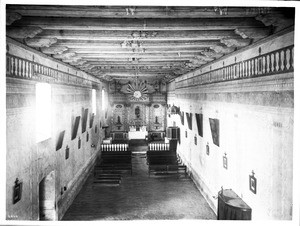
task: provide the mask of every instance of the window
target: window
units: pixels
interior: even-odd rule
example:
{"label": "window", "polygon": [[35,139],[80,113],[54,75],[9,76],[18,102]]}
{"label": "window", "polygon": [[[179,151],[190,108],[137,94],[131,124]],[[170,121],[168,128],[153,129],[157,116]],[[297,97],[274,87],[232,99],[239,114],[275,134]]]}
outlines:
{"label": "window", "polygon": [[105,111],[106,109],[106,98],[105,91],[106,90],[102,89],[102,110]]}
{"label": "window", "polygon": [[52,121],[51,116],[52,111],[51,110],[51,86],[50,84],[42,83],[37,83],[36,86],[36,142],[40,142],[47,139],[51,137],[51,125]]}
{"label": "window", "polygon": [[96,90],[94,89],[92,89],[92,112],[95,116],[96,114]]}

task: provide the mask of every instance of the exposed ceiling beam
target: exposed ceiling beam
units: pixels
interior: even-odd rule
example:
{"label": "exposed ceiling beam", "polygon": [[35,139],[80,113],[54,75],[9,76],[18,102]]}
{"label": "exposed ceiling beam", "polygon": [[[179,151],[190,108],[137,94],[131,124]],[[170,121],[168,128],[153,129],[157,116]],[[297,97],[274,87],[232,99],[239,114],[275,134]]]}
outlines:
{"label": "exposed ceiling beam", "polygon": [[22,20],[18,20],[13,23],[14,26],[37,26],[43,29],[52,29],[57,30],[61,29],[68,30],[139,30],[148,31],[155,30],[153,31],[170,30],[233,30],[237,28],[265,27],[263,23],[253,18],[246,17],[242,19],[240,18],[184,18],[180,19],[176,18],[172,19],[159,19],[155,18],[143,19],[131,19],[123,18],[125,19],[103,18],[70,18],[66,19],[62,17],[22,17]]}
{"label": "exposed ceiling beam", "polygon": [[[156,48],[156,49],[161,47],[168,48],[193,48],[208,47],[220,44],[220,40],[216,40],[210,41],[212,40],[198,41],[170,41],[152,42],[148,40],[145,40],[140,42],[140,46],[136,48]],[[57,46],[68,46],[68,48],[86,48],[93,49],[97,48],[102,49],[127,49],[121,47],[122,42],[114,41],[92,41],[72,40],[60,40],[54,45]],[[132,47],[128,47],[128,49],[132,49]]]}
{"label": "exposed ceiling beam", "polygon": [[[44,30],[43,32],[37,35],[37,37],[42,36],[46,38],[52,38],[54,37],[60,40],[84,40],[113,41],[136,40],[142,41],[147,40],[156,41],[193,40],[217,40],[225,38],[241,38],[241,36],[235,33],[234,30],[211,30],[189,31],[160,31],[156,32],[150,31],[109,31],[111,30],[106,31],[78,30]],[[245,34],[249,30],[257,30],[257,36],[251,36],[254,38],[262,38],[262,32],[266,32],[270,30],[269,28],[243,28]]]}
{"label": "exposed ceiling beam", "polygon": [[253,17],[265,11],[272,12],[276,12],[276,8],[248,7],[250,8],[238,7],[176,7],[168,6],[164,7],[158,6],[154,7],[132,6],[59,6],[21,5],[17,6],[12,5],[8,5],[7,8],[9,12],[16,12],[26,16],[35,16],[58,17],[86,17],[105,18],[109,17],[122,18],[126,18],[130,17],[137,18],[151,18],[155,17],[164,18],[195,18],[202,17],[200,18],[231,17]]}

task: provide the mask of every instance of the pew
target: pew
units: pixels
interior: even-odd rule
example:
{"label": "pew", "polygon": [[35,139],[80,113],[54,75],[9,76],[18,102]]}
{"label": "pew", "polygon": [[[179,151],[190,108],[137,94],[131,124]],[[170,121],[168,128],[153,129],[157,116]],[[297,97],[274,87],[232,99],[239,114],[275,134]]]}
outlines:
{"label": "pew", "polygon": [[148,176],[150,177],[151,173],[155,173],[155,175],[162,174],[168,175],[173,174],[177,174],[177,177],[179,177],[179,173],[183,172],[186,173],[186,167],[182,165],[180,165],[180,160],[177,155],[176,152],[172,151],[147,151]]}
{"label": "pew", "polygon": [[98,172],[99,173],[121,173],[125,171],[130,171],[130,172],[132,176],[132,160],[131,151],[107,151],[107,148],[106,150],[101,152],[101,157],[99,161],[97,163],[94,169],[94,176],[96,176]]}

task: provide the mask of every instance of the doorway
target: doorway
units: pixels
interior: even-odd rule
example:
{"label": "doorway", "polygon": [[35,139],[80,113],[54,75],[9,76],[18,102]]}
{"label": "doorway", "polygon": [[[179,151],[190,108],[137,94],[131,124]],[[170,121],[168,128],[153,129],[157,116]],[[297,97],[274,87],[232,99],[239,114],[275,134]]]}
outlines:
{"label": "doorway", "polygon": [[49,221],[56,220],[55,205],[55,173],[54,171],[50,172],[47,176],[43,178],[39,184],[39,219],[42,221]]}

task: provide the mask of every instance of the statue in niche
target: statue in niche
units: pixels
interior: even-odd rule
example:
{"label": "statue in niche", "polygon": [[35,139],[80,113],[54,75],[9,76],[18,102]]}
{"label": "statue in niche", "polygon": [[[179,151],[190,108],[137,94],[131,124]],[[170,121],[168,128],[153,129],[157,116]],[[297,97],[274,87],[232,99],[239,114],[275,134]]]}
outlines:
{"label": "statue in niche", "polygon": [[155,124],[159,124],[158,120],[158,116],[155,116]]}
{"label": "statue in niche", "polygon": [[140,116],[140,109],[138,105],[135,109],[135,114],[137,119],[138,118],[139,120]]}
{"label": "statue in niche", "polygon": [[117,118],[117,124],[121,124],[120,117],[119,115]]}

